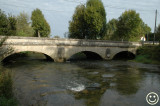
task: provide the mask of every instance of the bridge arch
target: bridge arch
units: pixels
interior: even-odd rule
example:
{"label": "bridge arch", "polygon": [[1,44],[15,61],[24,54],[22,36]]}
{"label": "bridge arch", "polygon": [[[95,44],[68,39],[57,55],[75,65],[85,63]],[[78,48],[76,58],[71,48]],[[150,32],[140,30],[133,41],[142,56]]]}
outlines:
{"label": "bridge arch", "polygon": [[[101,57],[106,60],[110,60],[118,53],[124,51],[129,51],[133,53],[134,54],[138,47],[142,46],[142,44],[138,42],[122,42],[112,41],[94,40],[89,40],[71,39],[54,39],[46,38],[28,37],[8,37],[4,44],[3,44],[2,48],[6,49],[7,52],[7,47],[9,47],[13,48],[14,52],[14,53],[26,51],[29,51],[42,53],[47,55],[53,59],[56,61],[54,62],[63,62],[68,59],[73,55],[79,52],[83,52],[87,55],[94,58],[94,56],[90,55],[90,52],[92,52],[99,55]],[[12,54],[3,56],[4,53],[1,50],[0,55],[0,59],[6,58],[7,57]],[[0,41],[2,38],[3,37],[0,37]]]}
{"label": "bridge arch", "polygon": [[134,53],[130,51],[121,51],[113,55],[112,59],[115,60],[131,60],[135,58],[135,53]]}
{"label": "bridge arch", "polygon": [[26,52],[39,53],[44,55],[47,60],[51,60],[54,61],[54,57],[53,59],[52,56],[49,55],[49,54],[41,52],[33,51],[17,51],[19,52],[14,52],[8,53],[8,54],[3,56],[1,60],[2,61],[8,61],[9,59],[8,58],[15,54],[17,54],[21,53]]}
{"label": "bridge arch", "polygon": [[[76,60],[79,59],[77,60],[81,59],[85,59],[84,58],[88,60],[99,60],[103,59],[101,55],[98,53],[94,51],[90,51],[86,50],[88,51],[78,51],[71,54],[70,55],[67,59],[68,60]],[[74,58],[75,58],[75,59],[74,59]]]}

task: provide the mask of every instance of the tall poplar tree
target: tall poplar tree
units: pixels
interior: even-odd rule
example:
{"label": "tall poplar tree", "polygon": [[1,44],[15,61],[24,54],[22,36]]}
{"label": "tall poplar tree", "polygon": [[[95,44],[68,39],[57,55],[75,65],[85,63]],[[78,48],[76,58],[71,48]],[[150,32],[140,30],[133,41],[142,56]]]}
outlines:
{"label": "tall poplar tree", "polygon": [[50,27],[46,20],[45,19],[44,15],[43,15],[41,10],[39,9],[35,9],[32,13],[31,19],[32,21],[32,26],[35,32],[34,35],[36,37],[48,37],[50,33]]}
{"label": "tall poplar tree", "polygon": [[105,34],[106,28],[106,14],[105,9],[101,0],[88,0],[86,6],[85,19],[87,26],[87,38],[92,39],[102,39]]}
{"label": "tall poplar tree", "polygon": [[77,6],[77,7],[71,21],[69,23],[69,36],[70,38],[74,38],[85,39],[83,38],[92,39],[102,39],[105,34],[106,28],[106,15],[105,10],[103,4],[101,0],[88,0],[86,4],[86,7],[85,5],[81,5]]}
{"label": "tall poplar tree", "polygon": [[84,39],[86,35],[87,31],[86,30],[86,24],[84,19],[85,7],[84,5],[79,5],[78,7],[77,5],[75,12],[73,16],[72,21],[69,22],[69,38],[71,38]]}

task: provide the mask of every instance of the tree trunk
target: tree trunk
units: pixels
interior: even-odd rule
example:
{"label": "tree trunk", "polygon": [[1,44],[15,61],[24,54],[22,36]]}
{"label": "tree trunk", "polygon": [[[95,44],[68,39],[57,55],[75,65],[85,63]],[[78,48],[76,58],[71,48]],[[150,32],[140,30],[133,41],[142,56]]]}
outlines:
{"label": "tree trunk", "polygon": [[41,37],[39,31],[38,32],[38,37]]}

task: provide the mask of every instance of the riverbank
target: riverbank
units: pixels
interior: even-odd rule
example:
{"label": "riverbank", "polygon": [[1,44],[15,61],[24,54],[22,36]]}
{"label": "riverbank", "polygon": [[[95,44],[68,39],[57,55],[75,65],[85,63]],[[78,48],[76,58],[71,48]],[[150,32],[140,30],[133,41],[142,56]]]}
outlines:
{"label": "riverbank", "polygon": [[[13,94],[13,83],[11,75],[11,71],[9,71],[3,68],[3,67],[1,63],[1,59],[0,61],[0,106],[17,106],[18,104],[18,103]],[[5,41],[7,38],[6,36],[4,39],[0,40],[0,47],[2,46],[2,45]],[[2,49],[1,47],[0,49],[0,50]],[[4,55],[2,54],[0,54],[0,55]]]}
{"label": "riverbank", "polygon": [[5,69],[0,66],[0,106],[17,106],[17,102],[18,103],[14,96],[13,95],[13,83],[11,75],[11,72]]}
{"label": "riverbank", "polygon": [[137,55],[135,59],[132,61],[137,62],[139,62],[149,64],[160,64],[160,57],[159,59],[160,53],[160,45],[156,46],[152,46],[154,45],[150,46],[146,46],[140,47],[137,51]]}

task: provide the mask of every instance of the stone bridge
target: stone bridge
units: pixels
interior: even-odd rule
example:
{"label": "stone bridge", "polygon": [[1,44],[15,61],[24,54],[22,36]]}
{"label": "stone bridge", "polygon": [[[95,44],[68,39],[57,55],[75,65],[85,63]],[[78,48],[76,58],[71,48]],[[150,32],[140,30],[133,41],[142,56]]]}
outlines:
{"label": "stone bridge", "polygon": [[[42,53],[51,58],[56,62],[62,62],[69,59],[72,56],[77,53],[81,52],[85,53],[87,57],[89,56],[93,56],[92,58],[94,58],[94,56],[91,54],[95,54],[106,60],[110,60],[117,54],[123,52],[129,52],[135,55],[138,47],[142,45],[141,44],[140,42],[120,42],[114,41],[96,40],[89,40],[71,39],[60,39],[46,38],[28,37],[16,37],[10,36],[12,37],[8,37],[1,48],[4,48],[0,51],[9,50],[8,48],[12,49],[12,51],[7,53],[4,55],[0,57],[2,60],[7,57],[15,53],[23,52],[28,51]],[[1,39],[4,37],[2,36],[0,38]]]}

